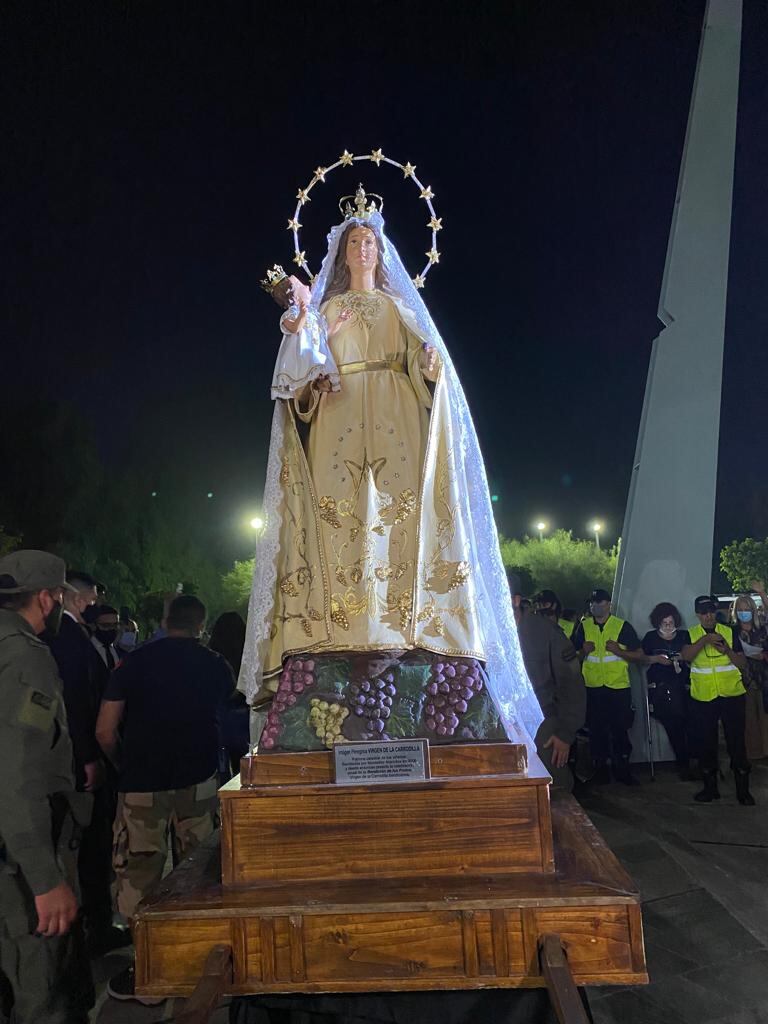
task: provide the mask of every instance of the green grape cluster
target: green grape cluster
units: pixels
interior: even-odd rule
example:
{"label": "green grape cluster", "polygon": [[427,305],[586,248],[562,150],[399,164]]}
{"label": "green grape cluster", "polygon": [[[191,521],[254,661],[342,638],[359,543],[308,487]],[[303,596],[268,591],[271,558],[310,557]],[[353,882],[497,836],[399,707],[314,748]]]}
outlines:
{"label": "green grape cluster", "polygon": [[333,703],[314,697],[310,702],[310,709],[309,722],[318,737],[323,740],[325,746],[331,749],[335,744],[347,742],[345,737],[341,735],[341,729],[344,721],[349,714],[349,709],[337,703]]}

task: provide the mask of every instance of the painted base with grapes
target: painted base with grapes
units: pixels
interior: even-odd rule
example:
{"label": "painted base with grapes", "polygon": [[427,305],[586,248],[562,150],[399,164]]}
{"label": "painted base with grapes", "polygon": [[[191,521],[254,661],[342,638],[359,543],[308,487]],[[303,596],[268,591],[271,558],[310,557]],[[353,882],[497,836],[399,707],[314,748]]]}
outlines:
{"label": "painted base with grapes", "polygon": [[432,744],[480,741],[503,741],[507,737],[487,688],[484,667],[477,659],[443,656],[420,650],[409,652],[328,653],[287,658],[278,682],[278,689],[268,713],[258,749],[264,752],[290,752],[329,749],[340,743],[367,740],[424,737]]}

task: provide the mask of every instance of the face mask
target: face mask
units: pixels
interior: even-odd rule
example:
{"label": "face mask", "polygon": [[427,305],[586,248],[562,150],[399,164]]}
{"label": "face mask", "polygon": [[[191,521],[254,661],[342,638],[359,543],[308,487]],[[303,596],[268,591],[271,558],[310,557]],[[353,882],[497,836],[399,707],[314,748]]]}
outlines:
{"label": "face mask", "polygon": [[659,627],[658,632],[661,637],[665,639],[672,639],[676,634],[677,630],[674,626],[670,628]]}
{"label": "face mask", "polygon": [[748,622],[752,621],[753,615],[750,610],[738,610],[737,613],[738,620],[742,622]]}
{"label": "face mask", "polygon": [[100,642],[106,646],[114,643],[117,636],[117,628],[112,629],[97,629],[96,635]]}
{"label": "face mask", "polygon": [[45,618],[45,626],[43,635],[46,639],[50,639],[58,635],[60,629],[63,611],[63,606],[57,602]]}
{"label": "face mask", "polygon": [[137,634],[134,632],[124,632],[121,637],[118,644],[119,647],[124,650],[129,650],[135,647]]}

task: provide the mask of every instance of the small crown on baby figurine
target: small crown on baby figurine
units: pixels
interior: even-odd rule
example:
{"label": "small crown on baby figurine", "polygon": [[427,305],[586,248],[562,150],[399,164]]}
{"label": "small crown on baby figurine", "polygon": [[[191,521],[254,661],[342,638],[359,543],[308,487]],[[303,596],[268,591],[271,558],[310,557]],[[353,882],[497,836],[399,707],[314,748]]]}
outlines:
{"label": "small crown on baby figurine", "polygon": [[[339,202],[339,208],[346,219],[356,218],[366,219],[378,210],[383,210],[383,200],[381,196],[373,193],[367,194],[360,183],[354,196],[343,196]],[[372,197],[371,202],[367,205],[367,198]],[[349,201],[354,199],[354,208]],[[373,200],[379,200],[379,207]]]}
{"label": "small crown on baby figurine", "polygon": [[261,280],[260,285],[266,292],[271,293],[278,284],[288,276],[281,265],[274,264],[272,270],[267,270],[267,274],[266,278]]}

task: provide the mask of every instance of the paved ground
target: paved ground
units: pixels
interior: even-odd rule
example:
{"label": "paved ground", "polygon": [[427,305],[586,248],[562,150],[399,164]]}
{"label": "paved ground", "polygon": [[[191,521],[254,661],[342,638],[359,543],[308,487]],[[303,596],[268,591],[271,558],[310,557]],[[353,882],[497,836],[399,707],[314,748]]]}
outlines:
{"label": "paved ground", "polygon": [[[731,776],[721,783],[722,800],[709,806],[692,802],[697,784],[679,782],[673,771],[662,767],[653,783],[641,769],[642,786],[631,789],[618,785],[602,786],[583,799],[583,806],[640,887],[644,901],[643,916],[651,985],[629,989],[592,989],[589,993],[595,1024],[768,1024],[768,765],[759,764],[753,769],[752,786],[758,805],[753,808],[740,807],[736,800]],[[105,980],[125,962],[125,956],[113,955],[96,964],[101,998],[92,1018],[100,1024],[149,1024],[172,1020],[182,1001],[151,1008],[115,1002],[104,995]],[[213,1024],[226,1024],[227,1014],[223,1007],[216,1015]]]}
{"label": "paved ground", "polygon": [[582,805],[641,889],[646,948],[651,984],[643,988],[590,990],[590,998],[595,1024],[768,1024],[768,765],[756,764],[752,774],[752,787],[758,806],[742,807],[736,802],[731,775],[720,785],[722,800],[706,806],[690,800],[697,784],[680,783],[668,769],[662,769],[656,781],[631,790],[616,786],[603,787],[584,799]]}

